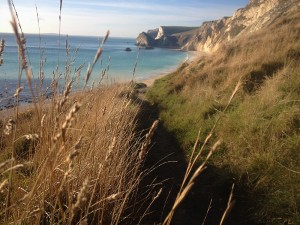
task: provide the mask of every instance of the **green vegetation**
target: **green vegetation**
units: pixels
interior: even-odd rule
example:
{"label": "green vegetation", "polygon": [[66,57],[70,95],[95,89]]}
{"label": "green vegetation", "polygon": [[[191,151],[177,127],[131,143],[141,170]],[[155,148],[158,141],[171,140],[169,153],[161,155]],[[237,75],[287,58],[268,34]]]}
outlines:
{"label": "green vegetation", "polygon": [[[189,155],[200,128],[202,142],[218,118],[223,116],[214,133],[214,139],[222,139],[222,149],[216,153],[210,163],[224,170],[234,174],[239,185],[243,186],[256,205],[256,215],[258,219],[269,224],[298,224],[300,220],[299,212],[300,206],[300,118],[300,67],[299,63],[300,47],[300,13],[295,11],[290,14],[277,19],[269,26],[257,32],[243,36],[222,46],[219,50],[211,55],[203,56],[196,62],[189,64],[185,64],[175,72],[157,81],[147,94],[149,100],[156,104],[160,110],[160,116],[167,129],[171,131]],[[241,87],[225,114],[222,113],[234,89],[239,81],[243,82]]]}

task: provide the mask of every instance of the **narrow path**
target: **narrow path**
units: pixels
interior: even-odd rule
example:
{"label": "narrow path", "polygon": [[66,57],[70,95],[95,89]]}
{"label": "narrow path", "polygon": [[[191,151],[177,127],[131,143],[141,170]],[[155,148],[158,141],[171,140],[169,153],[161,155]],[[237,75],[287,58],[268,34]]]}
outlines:
{"label": "narrow path", "polygon": [[[146,217],[142,223],[143,225],[160,224],[170,210],[175,199],[183,178],[187,164],[184,152],[180,148],[177,142],[167,130],[161,121],[152,140],[153,144],[147,156],[144,169],[155,168],[144,180],[142,185],[146,185],[156,183],[156,191],[163,187],[162,193],[152,206],[151,211],[152,213]],[[231,176],[216,168],[210,166],[200,175],[191,191],[176,212],[173,218],[172,225],[199,225],[203,224],[212,225],[219,224],[224,211],[226,208],[231,186],[234,181]],[[251,208],[244,198],[245,194],[240,190],[237,189],[235,194],[236,202],[235,206],[230,215],[224,224],[229,225],[257,225],[250,212]],[[141,106],[141,110],[139,116],[139,129],[144,130],[150,127],[155,120],[159,118],[159,113],[157,107],[150,104],[142,95]]]}

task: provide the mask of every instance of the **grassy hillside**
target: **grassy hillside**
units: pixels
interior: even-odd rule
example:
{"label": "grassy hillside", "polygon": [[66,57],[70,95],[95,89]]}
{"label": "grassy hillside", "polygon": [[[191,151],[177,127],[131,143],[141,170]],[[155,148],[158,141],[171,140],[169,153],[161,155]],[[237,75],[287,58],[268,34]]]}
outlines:
{"label": "grassy hillside", "polygon": [[[300,14],[297,10],[288,15],[283,15],[275,20],[271,25],[257,32],[243,36],[224,45],[216,53],[199,58],[196,62],[182,65],[177,71],[157,81],[147,94],[149,99],[159,107],[161,119],[169,131],[173,133],[183,148],[189,154],[197,137],[198,130],[201,129],[201,140],[203,141],[218,118],[222,117],[214,133],[214,139],[222,139],[222,149],[216,153],[210,163],[231,173],[236,177],[236,181],[245,188],[257,207],[256,216],[263,222],[270,224],[298,224],[300,220],[299,212],[300,204],[300,154],[300,75]],[[239,90],[225,113],[223,112],[234,89],[239,81],[241,84]]]}

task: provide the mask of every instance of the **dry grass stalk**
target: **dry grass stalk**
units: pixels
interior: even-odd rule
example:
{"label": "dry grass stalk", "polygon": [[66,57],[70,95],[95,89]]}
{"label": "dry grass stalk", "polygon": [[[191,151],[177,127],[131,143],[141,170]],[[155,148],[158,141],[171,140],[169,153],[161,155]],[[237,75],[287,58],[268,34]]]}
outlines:
{"label": "dry grass stalk", "polygon": [[228,201],[226,209],[224,212],[220,222],[220,225],[223,225],[232,208],[235,202],[233,199],[233,193],[235,184],[232,185],[232,186],[230,195]]}
{"label": "dry grass stalk", "polygon": [[[33,89],[32,80],[32,70],[28,67],[26,53],[25,54],[26,48],[26,40],[23,32],[19,33],[19,28],[21,29],[21,27],[20,23],[17,23],[18,16],[14,6],[14,10],[12,5],[13,3],[12,1],[8,1],[11,15],[12,18],[11,25],[13,29],[15,37],[17,42],[19,55],[22,61],[22,71],[25,70],[27,78],[27,80],[31,95],[34,105],[34,107],[38,117],[40,116],[36,102],[36,100]],[[17,108],[17,115],[18,113],[18,106]],[[20,86],[20,80],[19,82],[19,88]],[[19,78],[20,79],[21,77],[21,73]],[[19,27],[18,26],[17,24],[19,24]]]}
{"label": "dry grass stalk", "polygon": [[211,199],[208,207],[206,212],[205,217],[203,220],[202,224],[200,225],[204,225],[206,221],[207,217],[212,206],[212,199]]}
{"label": "dry grass stalk", "polygon": [[[37,22],[38,26],[39,42],[40,58],[39,69],[38,77],[40,84],[39,89],[40,87],[39,91],[42,92],[43,88],[44,78],[44,73],[43,69],[45,64],[46,59],[44,57],[44,52],[41,45],[42,41],[40,25],[40,19],[39,17],[37,5],[35,5],[36,13]],[[41,95],[39,96],[42,96],[42,93],[40,93]]]}
{"label": "dry grass stalk", "polygon": [[0,67],[3,63],[3,60],[2,55],[4,50],[5,42],[2,38],[0,41]]}
{"label": "dry grass stalk", "polygon": [[67,127],[68,129],[71,125],[71,124],[75,117],[75,115],[78,111],[80,109],[81,105],[80,103],[75,103],[71,109],[69,113],[66,117],[65,121],[62,125],[61,130],[61,134],[58,136],[57,137],[61,136],[63,141],[65,142],[66,138]]}
{"label": "dry grass stalk", "polygon": [[139,159],[142,160],[143,160],[146,155],[147,151],[148,148],[151,142],[151,140],[157,127],[158,127],[159,121],[160,120],[155,120],[157,121],[154,121],[149,131],[146,135],[146,139],[141,148],[139,155]]}
{"label": "dry grass stalk", "polygon": [[140,52],[140,48],[139,47],[138,51],[135,64],[134,63],[133,72],[132,80],[135,80],[135,75],[138,63],[138,60]]}
{"label": "dry grass stalk", "polygon": [[85,90],[91,75],[94,68],[97,62],[101,56],[103,52],[103,47],[109,36],[110,32],[108,30],[107,32],[102,42],[102,43],[98,49],[95,55],[93,62],[91,66],[89,64],[86,74],[85,82],[83,90]]}
{"label": "dry grass stalk", "polygon": [[60,112],[62,108],[68,99],[69,96],[71,92],[72,88],[73,81],[70,81],[66,87],[63,93],[62,98],[57,105],[57,111]]}
{"label": "dry grass stalk", "polygon": [[80,208],[84,206],[84,205],[87,201],[88,191],[89,180],[87,177],[82,185],[82,189],[81,187],[79,194],[78,192],[76,203],[72,206],[71,213],[71,220],[72,222],[77,212]]}
{"label": "dry grass stalk", "polygon": [[78,141],[75,143],[73,152],[68,155],[67,160],[66,160],[69,165],[69,169],[68,170],[65,174],[65,180],[66,178],[66,177],[70,176],[71,173],[74,167],[74,159],[79,155],[79,151],[82,140],[82,136],[80,136]]}
{"label": "dry grass stalk", "polygon": [[41,120],[41,128],[45,127],[44,126],[46,115],[47,114],[44,114]]}
{"label": "dry grass stalk", "polygon": [[12,161],[16,161],[14,160],[16,159],[13,158],[9,159],[5,161],[0,164],[0,170],[7,166],[7,165],[11,164]]}
{"label": "dry grass stalk", "polygon": [[107,153],[105,157],[105,161],[108,161],[110,158],[115,147],[116,142],[116,138],[114,136],[113,139],[110,145]]}
{"label": "dry grass stalk", "polygon": [[0,193],[4,192],[3,191],[2,189],[4,189],[8,184],[8,179],[5,179],[0,185]]}
{"label": "dry grass stalk", "polygon": [[23,164],[19,164],[17,165],[16,165],[12,167],[9,168],[1,173],[1,175],[5,175],[3,174],[16,170],[20,168],[23,168],[25,166]]}

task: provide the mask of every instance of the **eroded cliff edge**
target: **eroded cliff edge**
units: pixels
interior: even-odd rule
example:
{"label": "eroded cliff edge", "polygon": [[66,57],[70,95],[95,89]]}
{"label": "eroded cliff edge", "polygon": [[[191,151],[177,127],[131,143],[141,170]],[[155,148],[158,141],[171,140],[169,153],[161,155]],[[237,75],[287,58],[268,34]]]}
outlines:
{"label": "eroded cliff edge", "polygon": [[142,32],[136,39],[136,45],[144,47],[155,47],[178,48],[185,50],[192,50],[210,52],[214,51],[220,47],[224,42],[232,40],[245,33],[257,31],[267,25],[269,25],[277,18],[284,14],[289,13],[290,10],[297,10],[297,8],[300,4],[299,0],[250,0],[246,7],[237,10],[233,16],[223,18],[218,20],[205,22],[199,27],[162,26],[156,29],[150,30],[146,32]]}

